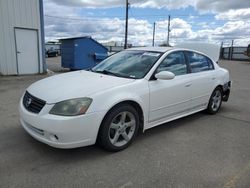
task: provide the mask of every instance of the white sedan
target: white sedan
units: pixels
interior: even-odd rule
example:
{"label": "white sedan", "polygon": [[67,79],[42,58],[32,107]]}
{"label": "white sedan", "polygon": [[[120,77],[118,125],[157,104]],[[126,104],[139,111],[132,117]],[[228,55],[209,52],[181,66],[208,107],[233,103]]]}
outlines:
{"label": "white sedan", "polygon": [[222,101],[227,101],[229,96],[231,84],[228,71],[222,68],[215,62],[217,60],[209,57],[210,50],[205,54],[194,50],[179,48],[154,47],[148,48],[144,48],[128,49],[113,55],[108,58],[88,71],[84,70],[62,74],[50,77],[39,81],[31,85],[26,91],[21,99],[19,108],[20,114],[20,120],[23,127],[31,136],[40,141],[54,147],[61,148],[72,148],[85,146],[95,144],[97,141],[101,146],[110,151],[118,151],[124,149],[129,146],[136,136],[139,131],[144,131],[155,126],[192,114],[204,110],[211,114],[214,114],[219,111]]}

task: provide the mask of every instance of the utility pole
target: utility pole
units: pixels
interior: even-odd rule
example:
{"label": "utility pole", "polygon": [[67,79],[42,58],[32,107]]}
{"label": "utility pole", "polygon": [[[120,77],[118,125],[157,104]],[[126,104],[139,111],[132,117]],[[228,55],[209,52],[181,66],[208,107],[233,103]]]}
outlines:
{"label": "utility pole", "polygon": [[[222,58],[224,58],[224,53],[223,44],[224,44],[222,40],[220,48],[220,58],[224,59]],[[218,60],[217,63],[218,65]]]}
{"label": "utility pole", "polygon": [[231,51],[230,60],[232,60],[233,56],[234,51],[233,53],[234,40],[232,40],[231,45]]}
{"label": "utility pole", "polygon": [[126,16],[125,31],[125,40],[124,49],[128,48],[127,47],[127,43],[128,33],[128,14],[129,4],[128,0],[126,0]]}
{"label": "utility pole", "polygon": [[224,42],[222,40],[221,44],[221,48],[223,48]]}
{"label": "utility pole", "polygon": [[170,46],[169,41],[169,39],[170,35],[169,37],[170,33],[170,14],[168,17],[168,26],[167,39],[167,46]]}
{"label": "utility pole", "polygon": [[154,21],[153,30],[153,40],[152,45],[154,48],[155,42],[155,29],[156,23]]}
{"label": "utility pole", "polygon": [[231,45],[232,48],[234,44],[234,40],[232,40]]}

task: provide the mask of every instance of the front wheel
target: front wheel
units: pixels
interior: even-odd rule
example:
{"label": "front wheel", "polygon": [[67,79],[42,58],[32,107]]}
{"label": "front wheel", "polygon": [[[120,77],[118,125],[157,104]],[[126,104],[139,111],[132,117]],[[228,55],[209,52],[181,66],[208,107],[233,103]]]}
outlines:
{"label": "front wheel", "polygon": [[214,114],[218,112],[221,106],[222,100],[222,92],[221,88],[217,87],[213,92],[210,98],[209,103],[207,108],[207,112],[211,114]]}
{"label": "front wheel", "polygon": [[111,110],[105,117],[100,129],[99,136],[99,142],[101,146],[105,149],[109,151],[119,151],[124,149],[128,147],[132,142],[136,135],[138,131],[139,125],[139,118],[138,113],[132,106],[125,104],[124,105],[120,105]]}

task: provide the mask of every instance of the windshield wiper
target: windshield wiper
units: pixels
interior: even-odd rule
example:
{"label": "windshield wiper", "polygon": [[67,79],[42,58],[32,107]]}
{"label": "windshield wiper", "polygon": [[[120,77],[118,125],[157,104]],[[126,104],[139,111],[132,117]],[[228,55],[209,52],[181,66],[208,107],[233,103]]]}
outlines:
{"label": "windshield wiper", "polygon": [[121,77],[121,75],[117,73],[116,73],[106,70],[101,71],[105,74],[109,75],[118,76],[116,77]]}
{"label": "windshield wiper", "polygon": [[92,72],[99,73],[107,75],[112,75],[117,77],[130,78],[132,77],[121,75],[122,74],[112,72],[108,70],[105,70],[105,69],[101,71],[93,70],[91,69]]}

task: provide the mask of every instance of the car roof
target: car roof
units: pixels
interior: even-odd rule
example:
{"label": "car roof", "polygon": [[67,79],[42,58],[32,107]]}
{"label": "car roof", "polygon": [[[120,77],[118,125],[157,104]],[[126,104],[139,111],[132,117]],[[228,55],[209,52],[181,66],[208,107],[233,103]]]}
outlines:
{"label": "car roof", "polygon": [[159,52],[163,52],[163,53],[173,49],[173,47],[137,47],[133,48],[126,49],[128,50],[137,50],[140,51],[138,50],[144,51]]}
{"label": "car roof", "polygon": [[176,50],[191,51],[198,52],[203,54],[204,53],[195,50],[186,48],[178,47],[137,47],[133,48],[129,48],[125,50],[132,50],[145,51],[156,52],[160,52],[164,53],[171,50]]}
{"label": "car roof", "polygon": [[203,54],[204,55],[205,55],[211,59],[215,62],[217,62],[219,60],[220,54],[220,45],[213,44],[207,43],[193,43],[189,42],[191,43],[184,43],[176,45],[175,47],[179,49],[180,48],[184,48],[189,50],[190,51],[198,52]]}
{"label": "car roof", "polygon": [[208,57],[214,61],[214,62],[219,61],[215,59],[217,58],[212,58],[215,56],[210,57],[209,54],[203,52],[205,51],[201,50],[197,50],[185,47],[181,47],[175,46],[177,47],[138,47],[126,49],[127,50],[129,51],[130,50],[147,51],[154,52],[158,52],[163,53],[167,52],[171,50],[175,50],[190,51],[202,54]]}

